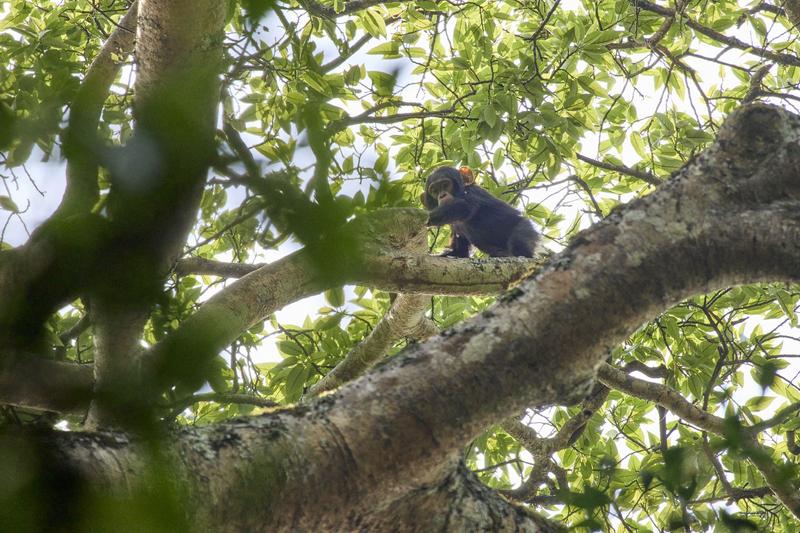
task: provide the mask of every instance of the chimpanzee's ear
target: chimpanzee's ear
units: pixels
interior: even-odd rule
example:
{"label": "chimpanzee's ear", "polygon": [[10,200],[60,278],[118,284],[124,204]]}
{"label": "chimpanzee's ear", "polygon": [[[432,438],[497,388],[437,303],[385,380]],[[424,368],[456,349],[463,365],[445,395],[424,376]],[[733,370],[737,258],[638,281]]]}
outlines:
{"label": "chimpanzee's ear", "polygon": [[428,200],[428,196],[426,192],[424,192],[420,194],[420,202],[426,209],[431,210],[436,206],[431,206]]}
{"label": "chimpanzee's ear", "polygon": [[469,186],[475,184],[475,178],[473,173],[471,169],[467,166],[463,166],[459,168],[459,172],[461,176],[464,186]]}

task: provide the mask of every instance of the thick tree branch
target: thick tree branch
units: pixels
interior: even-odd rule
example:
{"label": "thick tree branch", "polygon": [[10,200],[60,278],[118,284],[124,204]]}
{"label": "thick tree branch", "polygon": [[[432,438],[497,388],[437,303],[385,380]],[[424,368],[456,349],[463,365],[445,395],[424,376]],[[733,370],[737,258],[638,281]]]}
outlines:
{"label": "thick tree branch", "polygon": [[[136,125],[134,136],[123,150],[119,160],[111,163],[111,188],[108,201],[111,235],[104,275],[90,287],[92,321],[95,328],[95,386],[99,394],[86,423],[107,426],[145,400],[141,386],[140,339],[153,301],[158,298],[164,278],[178,257],[194,223],[204,188],[207,172],[215,153],[214,140],[219,98],[225,4],[211,0],[175,0],[165,3],[154,0],[140,0],[136,48],[137,66],[134,106]],[[102,406],[106,398],[113,399],[115,405]]]}
{"label": "thick tree branch", "polygon": [[[534,261],[518,258],[456,259],[412,253],[398,253],[394,250],[383,249],[378,256],[364,257],[359,261],[365,265],[366,272],[356,273],[340,282],[366,285],[391,292],[402,291],[417,294],[476,295],[496,294],[532,272],[537,265]],[[228,278],[239,278],[268,265],[258,264],[228,263],[196,257],[190,257],[177,261],[175,271],[178,275],[210,275]],[[399,215],[399,210],[389,209],[374,214],[392,219]],[[277,276],[276,271],[262,271],[259,276]],[[280,307],[291,302],[281,302]]]}
{"label": "thick tree branch", "polygon": [[88,69],[70,107],[70,116],[64,143],[64,152],[67,157],[66,188],[60,204],[52,218],[61,218],[74,214],[89,211],[98,199],[99,191],[97,176],[97,155],[98,151],[97,128],[103,105],[108,95],[110,87],[117,75],[124,59],[133,52],[137,27],[138,2],[134,1],[127,12],[119,21]]}
{"label": "thick tree branch", "polygon": [[175,273],[182,276],[191,274],[202,275],[210,275],[227,278],[239,278],[259,269],[266,265],[262,264],[230,263],[224,262],[197,257],[189,257],[178,260],[175,266]]}
{"label": "thick tree branch", "polygon": [[65,413],[84,413],[92,394],[93,378],[92,365],[86,365],[35,358],[18,361],[14,366],[3,369],[0,373],[0,404],[7,404],[21,407]]}
{"label": "thick tree branch", "polygon": [[0,347],[4,348],[4,359],[11,359],[30,348],[41,334],[41,323],[59,306],[68,302],[86,288],[87,281],[95,277],[91,263],[100,262],[96,249],[104,245],[105,224],[88,214],[98,197],[97,166],[97,127],[103,104],[121,65],[116,56],[127,57],[133,48],[138,4],[134,2],[104,45],[87,71],[71,105],[69,123],[64,139],[64,152],[67,157],[67,182],[65,192],[58,208],[34,233],[25,246],[15,250],[0,252],[0,322]]}
{"label": "thick tree branch", "polygon": [[[781,4],[783,5],[786,15],[794,26],[796,31],[797,26],[800,26],[800,0],[782,0]],[[775,10],[769,9],[769,4],[763,3],[767,11],[774,12]],[[779,9],[777,14],[781,14]]]}

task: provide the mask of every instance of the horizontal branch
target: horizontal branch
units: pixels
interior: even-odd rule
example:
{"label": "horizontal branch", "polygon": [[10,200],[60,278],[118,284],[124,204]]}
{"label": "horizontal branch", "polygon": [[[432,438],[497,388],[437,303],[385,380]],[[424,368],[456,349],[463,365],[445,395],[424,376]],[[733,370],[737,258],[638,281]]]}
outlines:
{"label": "horizontal branch", "polygon": [[212,392],[208,393],[197,394],[180,399],[169,406],[173,413],[173,418],[189,407],[196,403],[203,402],[214,402],[222,404],[235,404],[250,405],[267,408],[278,407],[280,404],[272,400],[248,394],[236,393],[223,393]]}
{"label": "horizontal branch", "polygon": [[200,275],[210,275],[227,278],[240,278],[264,266],[264,264],[253,264],[224,262],[198,257],[189,257],[178,260],[174,269],[175,273],[182,276],[191,274]]}
{"label": "horizontal branch", "polygon": [[345,2],[341,10],[338,11],[331,7],[323,5],[313,0],[303,0],[299,2],[310,14],[321,17],[333,19],[341,16],[348,15],[367,8],[388,3],[404,3],[412,0],[393,0],[389,2],[385,0],[352,0]]}
{"label": "horizontal branch", "polygon": [[56,361],[38,358],[28,358],[18,361],[14,366],[0,370],[0,404],[64,413],[84,413],[91,397],[93,384],[93,372],[92,365]]}

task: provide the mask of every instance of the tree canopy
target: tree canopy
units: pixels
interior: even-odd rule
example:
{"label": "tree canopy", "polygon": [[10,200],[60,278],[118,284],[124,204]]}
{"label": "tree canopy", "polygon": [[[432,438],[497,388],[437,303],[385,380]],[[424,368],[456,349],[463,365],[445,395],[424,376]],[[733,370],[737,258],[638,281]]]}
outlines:
{"label": "tree canopy", "polygon": [[[559,525],[589,531],[795,530],[800,519],[800,325],[800,115],[799,2],[605,0],[453,1],[301,0],[11,1],[0,4],[0,413],[0,470],[17,474],[0,477],[0,521],[26,532],[54,527],[125,530],[551,530]],[[545,250],[536,258],[436,258],[450,236],[447,228],[427,228],[419,198],[429,172],[442,165],[471,167],[481,187],[518,208],[541,231]]]}

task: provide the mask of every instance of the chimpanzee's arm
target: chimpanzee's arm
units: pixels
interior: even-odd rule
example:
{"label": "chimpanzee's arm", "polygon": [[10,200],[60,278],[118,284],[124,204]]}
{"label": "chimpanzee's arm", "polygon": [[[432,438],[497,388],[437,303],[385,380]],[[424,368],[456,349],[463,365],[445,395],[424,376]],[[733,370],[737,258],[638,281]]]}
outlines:
{"label": "chimpanzee's arm", "polygon": [[472,214],[473,208],[469,202],[463,199],[455,199],[448,203],[437,207],[429,212],[427,226],[439,226],[465,220]]}
{"label": "chimpanzee's arm", "polygon": [[465,258],[469,257],[470,241],[465,237],[453,233],[450,245],[450,249],[441,254],[442,257],[456,257]]}

